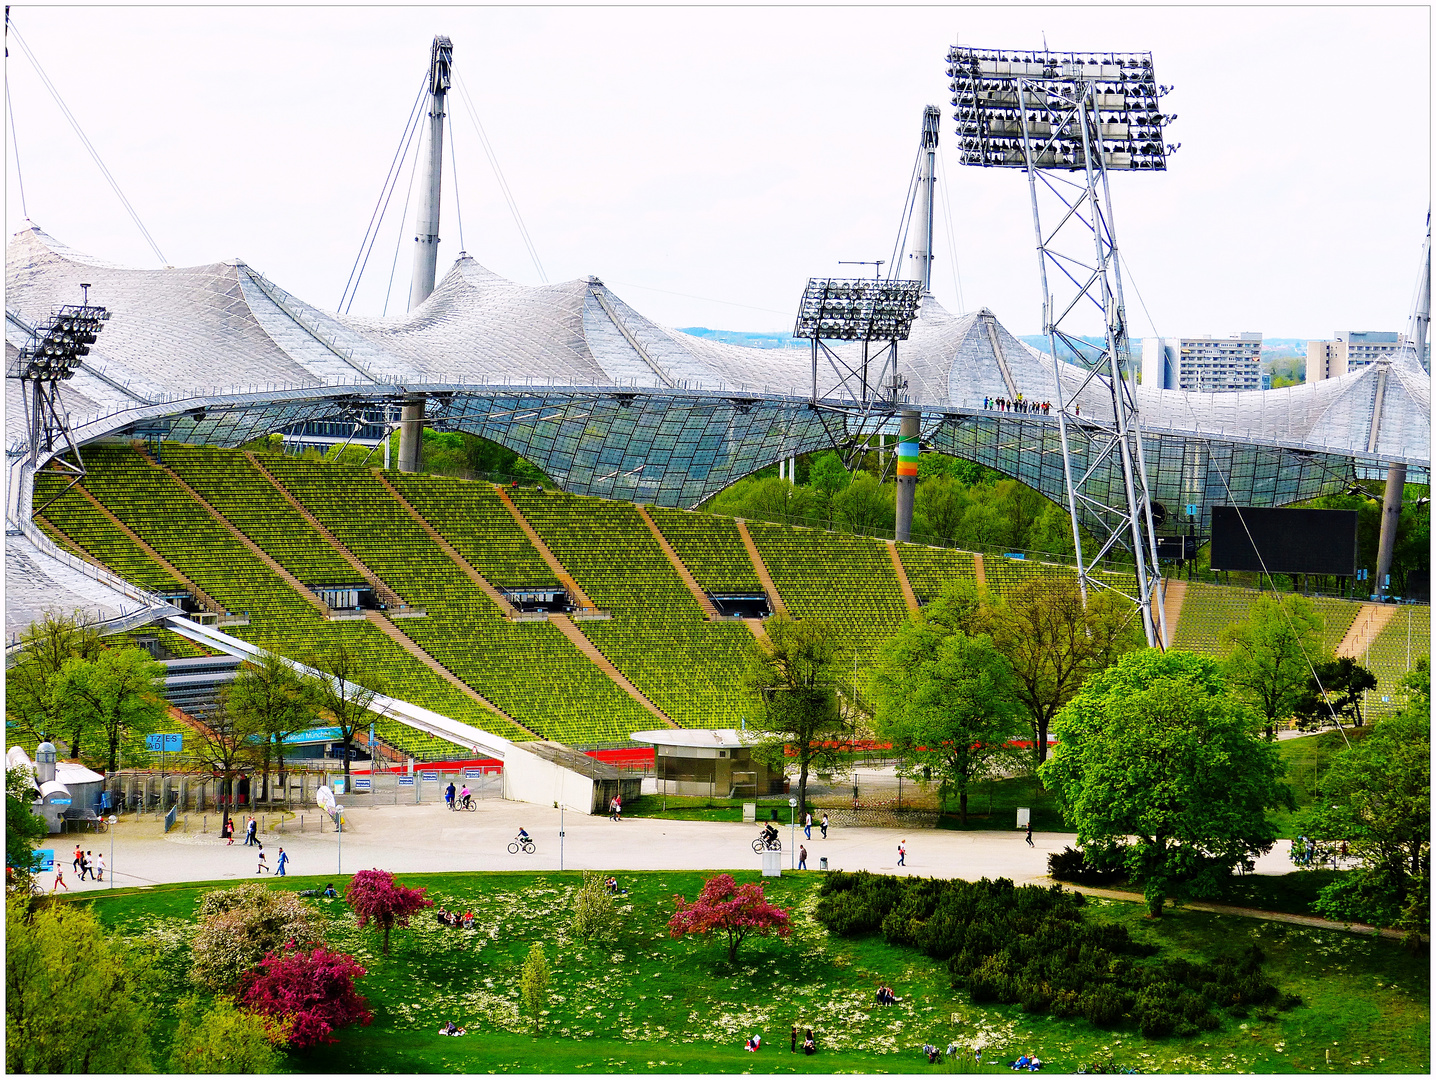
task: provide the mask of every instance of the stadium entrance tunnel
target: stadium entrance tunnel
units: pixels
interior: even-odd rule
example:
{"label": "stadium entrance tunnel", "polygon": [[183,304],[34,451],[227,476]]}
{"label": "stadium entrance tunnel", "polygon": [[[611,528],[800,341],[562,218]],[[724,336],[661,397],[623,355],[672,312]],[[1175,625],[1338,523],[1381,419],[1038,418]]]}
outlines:
{"label": "stadium entrance tunnel", "polygon": [[727,617],[750,618],[767,618],[771,613],[771,606],[766,593],[717,593],[711,592],[706,594],[720,615]]}

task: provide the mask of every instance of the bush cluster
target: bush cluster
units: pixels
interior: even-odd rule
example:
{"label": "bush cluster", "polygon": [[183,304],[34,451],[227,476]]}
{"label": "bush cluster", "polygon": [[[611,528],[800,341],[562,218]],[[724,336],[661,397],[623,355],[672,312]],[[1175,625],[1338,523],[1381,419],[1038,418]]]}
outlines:
{"label": "bush cluster", "polygon": [[1048,857],[1049,875],[1056,880],[1091,886],[1102,886],[1122,880],[1127,876],[1122,864],[1124,852],[1120,850],[1100,856],[1082,849],[1075,849],[1069,845],[1063,851],[1050,853]]}
{"label": "bush cluster", "polygon": [[1085,918],[1083,896],[1056,887],[1016,886],[1008,879],[973,882],[881,876],[862,872],[831,874],[824,883],[815,917],[832,932],[846,937],[879,931],[888,943],[912,947],[947,963],[953,988],[966,990],[974,1004],[1020,1004],[1024,1012],[1083,1017],[1100,1028],[1133,1024],[1149,1037],[1186,1036],[1221,1026],[1221,1011],[1243,1016],[1251,1006],[1289,1007],[1298,1000],[1283,996],[1262,971],[1263,954],[1254,945],[1239,956],[1211,964],[1156,958],[1157,947],[1132,940],[1126,927]]}

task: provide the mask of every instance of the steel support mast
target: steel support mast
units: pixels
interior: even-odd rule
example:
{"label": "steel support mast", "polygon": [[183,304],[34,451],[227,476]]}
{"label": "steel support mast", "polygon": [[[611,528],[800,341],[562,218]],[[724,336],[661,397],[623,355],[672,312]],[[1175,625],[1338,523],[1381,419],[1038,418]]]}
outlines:
{"label": "steel support mast", "polygon": [[[1384,492],[1374,595],[1384,600],[1390,595],[1389,580],[1396,536],[1404,495],[1406,464],[1393,462],[1389,464]],[[1430,318],[1430,294],[1431,247],[1430,214],[1428,210],[1427,230],[1423,251],[1415,305],[1412,314],[1410,340],[1414,348],[1413,358],[1418,365],[1423,365]],[[1373,425],[1372,440],[1374,444],[1379,419],[1378,415]]]}
{"label": "steel support mast", "polygon": [[[922,297],[930,296],[933,242],[933,217],[936,159],[941,113],[936,106],[927,106],[924,110],[919,156],[918,182],[913,205],[915,219],[907,279],[920,283]],[[895,539],[902,542],[910,540],[920,451],[920,411],[905,408],[900,414],[898,456],[896,468]]]}
{"label": "steel support mast", "polygon": [[[417,308],[432,294],[436,280],[440,219],[443,134],[447,95],[451,82],[452,44],[449,38],[441,35],[434,38],[431,48],[431,62],[428,87],[429,100],[428,155],[421,184],[420,202],[415,223],[416,235],[409,310]],[[416,472],[422,468],[422,437],[425,415],[425,402],[422,396],[407,398],[401,410],[399,471]]]}

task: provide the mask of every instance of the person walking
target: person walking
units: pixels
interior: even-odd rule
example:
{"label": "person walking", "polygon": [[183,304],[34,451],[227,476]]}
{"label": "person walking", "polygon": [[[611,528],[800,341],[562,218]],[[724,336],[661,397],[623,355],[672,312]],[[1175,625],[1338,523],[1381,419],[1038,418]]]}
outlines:
{"label": "person walking", "polygon": [[62,872],[57,864],[55,871],[55,877],[51,892],[54,893],[58,888],[63,888],[67,891],[70,891],[68,886],[63,879]]}
{"label": "person walking", "polygon": [[806,839],[811,839],[812,817],[810,812],[806,812],[803,826]]}
{"label": "person walking", "polygon": [[256,874],[261,874],[269,871],[262,843],[256,840],[256,843],[259,848]]}
{"label": "person walking", "polygon": [[829,823],[829,819],[828,815],[825,811],[822,815],[820,825],[821,835],[823,839],[827,838]]}
{"label": "person walking", "polygon": [[617,821],[617,804],[618,798],[616,794],[610,801],[609,808],[609,817],[610,821]]}
{"label": "person walking", "polygon": [[72,868],[74,873],[79,874],[83,858],[83,851],[81,847],[77,845],[72,862]]}
{"label": "person walking", "polygon": [[615,795],[614,800],[614,821],[621,821],[622,804],[621,795]]}
{"label": "person walking", "polygon": [[1026,844],[1030,847],[1035,846],[1032,837],[1032,827],[1030,818],[1026,828],[1025,838]]}
{"label": "person walking", "polygon": [[898,844],[898,857],[897,866],[905,866],[905,858],[906,854],[905,843],[905,839]]}
{"label": "person walking", "polygon": [[102,852],[96,855],[95,865],[97,874],[97,880],[104,881],[105,863]]}
{"label": "person walking", "polygon": [[286,867],[289,857],[282,847],[280,846],[277,859],[277,876],[286,876]]}
{"label": "person walking", "polygon": [[807,870],[806,862],[807,856],[806,847],[800,844],[798,860],[798,869],[803,870]]}
{"label": "person walking", "polygon": [[257,821],[253,816],[249,816],[247,823],[246,845],[256,845],[262,846],[257,838]]}

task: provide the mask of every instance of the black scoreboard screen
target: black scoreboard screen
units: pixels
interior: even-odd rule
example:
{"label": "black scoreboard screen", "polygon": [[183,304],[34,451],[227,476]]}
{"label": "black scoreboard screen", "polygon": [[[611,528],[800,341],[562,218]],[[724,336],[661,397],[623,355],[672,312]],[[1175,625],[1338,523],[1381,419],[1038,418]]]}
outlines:
{"label": "black scoreboard screen", "polygon": [[1353,576],[1357,568],[1357,511],[1343,510],[1213,506],[1212,511],[1211,569],[1294,574]]}

